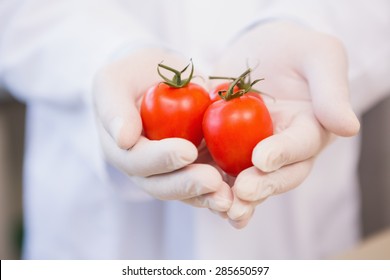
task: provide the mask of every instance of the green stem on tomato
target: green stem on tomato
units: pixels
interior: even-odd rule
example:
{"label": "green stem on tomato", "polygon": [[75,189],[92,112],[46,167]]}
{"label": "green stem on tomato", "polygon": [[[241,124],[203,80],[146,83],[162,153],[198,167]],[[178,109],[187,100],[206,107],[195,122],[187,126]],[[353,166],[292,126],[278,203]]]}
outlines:
{"label": "green stem on tomato", "polygon": [[[232,99],[241,97],[243,95],[251,90],[251,83],[250,86],[245,86],[245,88],[241,88],[238,86],[240,82],[242,83],[252,70],[253,69],[249,68],[248,69],[233,81],[229,86],[228,90],[218,92],[219,95],[223,100],[228,101]],[[236,86],[240,88],[240,90],[235,92],[234,93],[234,89]],[[254,84],[258,82],[258,80],[256,80]]]}
{"label": "green stem on tomato", "polygon": [[215,76],[209,76],[209,79],[212,80],[216,79],[223,80],[231,80],[233,81],[237,78],[231,77]]}
{"label": "green stem on tomato", "polygon": [[[259,82],[263,80],[264,80],[264,78],[253,80],[255,81],[251,82],[250,74],[253,70],[249,68],[237,78],[220,76],[209,76],[209,79],[213,80],[214,79],[228,80],[232,80],[232,83],[231,83],[229,88],[234,88],[234,86],[237,86],[240,90],[235,93],[229,92],[229,89],[225,91],[221,91],[218,93],[221,98],[225,100],[228,100],[239,97],[250,91],[262,95],[266,96],[270,98],[275,101],[274,97],[270,95],[263,92],[261,92],[253,88],[254,85]],[[223,93],[228,93],[224,95],[223,94]],[[233,86],[231,85],[234,84]]]}
{"label": "green stem on tomato", "polygon": [[[194,67],[193,63],[191,59],[189,64],[183,69],[180,71],[177,70],[161,63],[158,64],[157,71],[159,75],[164,81],[164,83],[172,87],[177,88],[181,88],[187,86],[190,82],[193,76],[194,71]],[[171,79],[168,78],[161,73],[160,68],[162,68],[171,72],[174,74],[173,78]],[[189,75],[187,79],[182,79],[182,74],[187,70],[190,65],[191,65],[191,70]]]}

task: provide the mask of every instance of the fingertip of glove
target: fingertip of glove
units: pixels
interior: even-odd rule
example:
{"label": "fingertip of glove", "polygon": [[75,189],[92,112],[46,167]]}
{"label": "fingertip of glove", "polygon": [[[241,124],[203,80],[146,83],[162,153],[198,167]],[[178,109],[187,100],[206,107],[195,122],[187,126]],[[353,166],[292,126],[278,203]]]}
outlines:
{"label": "fingertip of glove", "polygon": [[213,201],[210,205],[210,209],[212,209],[219,212],[223,212],[224,213],[228,211],[231,206],[232,202],[233,201],[224,197],[215,197],[214,196]]}
{"label": "fingertip of glove", "polygon": [[142,126],[134,121],[130,126],[130,123],[126,123],[122,117],[118,116],[112,119],[109,124],[108,128],[108,132],[113,139],[121,149],[128,149],[132,147],[138,140],[141,134]]}
{"label": "fingertip of glove", "polygon": [[196,147],[191,143],[188,141],[187,141],[183,143],[184,144],[180,147],[180,151],[179,157],[182,162],[188,164],[193,162],[197,159],[198,155],[198,151]]}
{"label": "fingertip of glove", "polygon": [[221,181],[221,183],[216,192],[216,204],[218,208],[217,210],[221,211],[222,212],[226,212],[231,208],[233,201],[233,194],[229,185],[223,181]]}
{"label": "fingertip of glove", "polygon": [[191,181],[196,182],[197,195],[205,194],[210,193],[217,192],[228,199],[226,193],[222,191],[227,189],[226,188],[230,191],[230,187],[226,187],[226,183],[224,183],[221,174],[213,167],[209,165],[203,164],[192,164],[186,167],[187,171],[188,181],[191,182]]}
{"label": "fingertip of glove", "polygon": [[341,102],[326,106],[319,106],[315,108],[315,114],[321,124],[329,131],[339,136],[345,137],[349,137],[354,136],[359,133],[360,129],[360,122],[350,106],[350,104],[345,102]]}
{"label": "fingertip of glove", "polygon": [[237,221],[229,219],[229,221],[230,225],[231,225],[236,229],[240,230],[246,227],[249,222],[249,219],[241,220]]}
{"label": "fingertip of glove", "polygon": [[198,152],[195,146],[190,142],[183,139],[175,138],[165,138],[167,139],[159,140],[158,145],[160,150],[165,150],[167,162],[167,166],[170,166],[172,170],[176,170],[194,162],[198,156]]}
{"label": "fingertip of glove", "polygon": [[279,151],[272,143],[268,143],[268,141],[264,140],[264,143],[259,143],[255,148],[252,155],[252,164],[259,169],[264,172],[270,172],[274,171],[278,169],[285,164],[288,160],[288,155],[282,151]]}
{"label": "fingertip of glove", "polygon": [[340,120],[339,129],[338,129],[334,131],[337,135],[345,137],[349,137],[354,136],[359,133],[360,129],[360,123],[358,119],[352,110],[350,110],[346,115],[345,117]]}

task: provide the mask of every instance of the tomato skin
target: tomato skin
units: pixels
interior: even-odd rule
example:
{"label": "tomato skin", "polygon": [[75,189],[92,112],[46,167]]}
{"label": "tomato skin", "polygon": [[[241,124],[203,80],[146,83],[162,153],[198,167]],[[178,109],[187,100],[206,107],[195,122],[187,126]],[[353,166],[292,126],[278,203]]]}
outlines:
{"label": "tomato skin", "polygon": [[236,176],[243,170],[252,166],[252,153],[255,146],[262,140],[273,134],[273,127],[271,118],[267,108],[262,100],[253,96],[246,94],[240,97],[232,99],[228,101],[223,100],[217,101],[210,105],[205,114],[203,120],[203,129],[205,141],[209,151],[214,160],[223,171],[232,176]]}
{"label": "tomato skin", "polygon": [[194,83],[190,83],[186,86],[181,88],[174,88],[163,83],[159,83],[151,88],[146,92],[142,101],[140,110],[143,126],[145,136],[152,140],[160,140],[166,138],[177,137],[186,139],[190,141],[196,146],[200,144],[203,138],[202,125],[202,121],[204,113],[211,102],[207,91],[202,87]]}
{"label": "tomato skin", "polygon": [[[209,95],[212,102],[218,101],[222,99],[219,95],[219,92],[222,91],[226,91],[228,90],[231,83],[227,82],[225,83],[223,83],[219,84],[210,91]],[[246,94],[246,95],[250,95],[259,99],[263,101],[263,99],[260,94],[256,92],[251,91],[247,93]],[[238,86],[235,86],[233,89],[234,94],[240,90]]]}

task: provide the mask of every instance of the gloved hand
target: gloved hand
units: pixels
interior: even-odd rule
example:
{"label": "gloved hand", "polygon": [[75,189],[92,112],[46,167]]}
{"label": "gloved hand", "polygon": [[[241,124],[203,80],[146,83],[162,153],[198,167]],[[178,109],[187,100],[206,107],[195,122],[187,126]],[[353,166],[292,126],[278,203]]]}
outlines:
{"label": "gloved hand", "polygon": [[181,68],[186,65],[186,61],[175,54],[156,49],[145,49],[119,59],[104,67],[97,75],[95,79],[93,94],[99,131],[103,152],[108,162],[130,176],[133,181],[153,197],[163,200],[179,200],[197,207],[206,207],[218,212],[225,212],[230,208],[232,201],[232,195],[230,187],[223,181],[219,172],[211,166],[203,164],[195,164],[198,154],[197,148],[189,141],[177,138],[171,138],[158,141],[152,141],[142,136],[142,122],[139,112],[140,103],[147,88],[161,81],[157,73],[157,64],[163,60],[171,66]]}
{"label": "gloved hand", "polygon": [[266,78],[255,87],[274,97],[276,102],[264,97],[271,114],[274,125],[274,135],[260,142],[253,151],[252,161],[255,166],[245,170],[239,174],[233,185],[234,201],[227,214],[232,225],[238,228],[244,227],[251,217],[256,206],[271,195],[281,194],[298,186],[308,175],[316,157],[335,135],[344,136],[353,136],[359,132],[359,122],[352,110],[349,100],[346,54],[340,42],[333,37],[287,22],[271,22],[254,28],[235,41],[222,57],[215,71],[215,76],[237,76],[244,70],[246,61],[253,65],[258,64],[252,75],[253,79]]}

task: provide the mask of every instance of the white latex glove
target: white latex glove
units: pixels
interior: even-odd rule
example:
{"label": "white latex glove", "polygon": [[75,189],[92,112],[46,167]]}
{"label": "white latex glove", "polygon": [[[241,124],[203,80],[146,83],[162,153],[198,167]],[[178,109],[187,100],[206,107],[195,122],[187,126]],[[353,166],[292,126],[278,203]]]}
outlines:
{"label": "white latex glove", "polygon": [[213,167],[203,164],[193,164],[198,155],[197,148],[189,141],[177,138],[171,138],[158,141],[152,141],[142,136],[142,123],[139,111],[140,102],[147,88],[161,81],[157,73],[157,64],[164,60],[168,65],[182,69],[188,62],[175,54],[156,49],[146,49],[137,52],[115,61],[103,68],[97,75],[95,79],[93,96],[95,104],[97,119],[103,152],[108,162],[130,176],[133,181],[153,197],[163,200],[179,200],[197,207],[206,207],[218,212],[227,212],[232,202],[232,194],[230,188],[223,180],[219,172]]}
{"label": "white latex glove", "polygon": [[255,87],[275,97],[275,102],[265,97],[274,125],[274,135],[262,141],[255,147],[252,157],[253,167],[245,170],[239,174],[233,185],[234,201],[227,214],[232,225],[237,228],[242,228],[247,224],[253,213],[256,206],[271,195],[281,194],[298,186],[308,175],[316,156],[330,142],[332,135],[353,136],[359,132],[359,122],[351,108],[349,97],[346,54],[340,42],[333,37],[286,22],[273,22],[256,27],[237,40],[222,57],[215,74],[219,76],[238,76],[245,68],[245,61],[249,60],[249,64],[258,66],[251,75],[253,79],[266,78]]}

